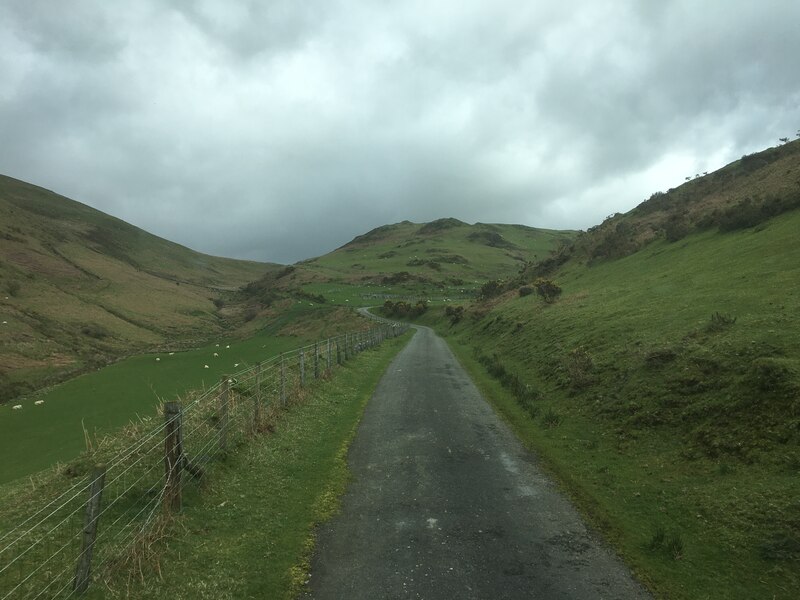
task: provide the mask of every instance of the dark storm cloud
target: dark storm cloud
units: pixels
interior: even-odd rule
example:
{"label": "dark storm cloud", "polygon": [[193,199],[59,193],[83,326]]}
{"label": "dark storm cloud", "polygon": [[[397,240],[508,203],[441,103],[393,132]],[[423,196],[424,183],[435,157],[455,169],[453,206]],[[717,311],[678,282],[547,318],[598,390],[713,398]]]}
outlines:
{"label": "dark storm cloud", "polygon": [[800,45],[795,29],[800,9],[793,1],[659,2],[654,1],[546,3],[492,2],[269,2],[139,2],[126,5],[87,0],[67,3],[13,0],[0,6],[0,172],[54,189],[173,240],[209,253],[287,262],[322,253],[375,226],[405,219],[420,221],[451,215],[467,221],[519,222],[542,227],[587,228],[612,212],[628,210],[654,191],[679,184],[684,176],[708,170],[795,133],[800,123],[800,74],[794,64]]}

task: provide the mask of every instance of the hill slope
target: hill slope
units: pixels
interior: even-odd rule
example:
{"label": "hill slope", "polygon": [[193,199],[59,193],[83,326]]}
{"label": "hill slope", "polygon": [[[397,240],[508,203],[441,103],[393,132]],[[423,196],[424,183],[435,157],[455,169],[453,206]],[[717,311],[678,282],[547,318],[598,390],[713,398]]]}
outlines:
{"label": "hill slope", "polygon": [[10,398],[32,386],[32,382],[63,378],[67,374],[107,362],[115,357],[184,338],[208,336],[226,326],[214,301],[223,290],[234,289],[257,278],[274,265],[207,256],[158,237],[87,206],[28,183],[0,175],[0,313],[4,322],[0,329],[0,400]]}
{"label": "hill slope", "polygon": [[499,277],[513,277],[530,262],[548,255],[551,250],[573,239],[577,232],[540,229],[518,225],[494,224],[467,224],[451,217],[421,224],[406,221],[376,228],[326,255],[299,263],[281,273],[278,279],[266,279],[251,290],[257,297],[260,290],[278,288],[322,297],[333,302],[353,301],[375,303],[375,298],[385,295],[435,297],[472,295],[485,281]]}
{"label": "hill slope", "polygon": [[[462,315],[432,309],[426,317],[450,338],[450,342],[527,442],[539,451],[647,581],[669,598],[795,598],[800,590],[800,478],[800,300],[800,209],[796,208],[800,178],[800,145],[796,142],[752,157],[758,167],[741,170],[742,160],[666,194],[680,203],[673,205],[660,196],[581,235],[571,247],[541,264],[531,266],[499,295],[468,306]],[[559,284],[563,292],[552,304],[518,290],[543,275]],[[669,236],[667,228],[676,207],[687,220],[681,235]]]}

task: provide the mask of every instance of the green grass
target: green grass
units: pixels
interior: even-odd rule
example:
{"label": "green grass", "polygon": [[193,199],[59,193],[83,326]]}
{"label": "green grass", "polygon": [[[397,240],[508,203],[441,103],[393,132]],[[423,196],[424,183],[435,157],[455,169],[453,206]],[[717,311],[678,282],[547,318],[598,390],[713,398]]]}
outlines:
{"label": "green grass", "polygon": [[0,401],[8,400],[125,356],[139,353],[168,342],[206,339],[230,329],[241,317],[234,306],[219,310],[213,302],[277,266],[205,255],[155,236],[115,218],[44,189],[0,175],[0,320],[8,322],[0,328]]}
{"label": "green grass", "polygon": [[[406,335],[386,342],[379,348],[364,352],[335,372],[332,381],[316,383],[305,400],[292,408],[277,422],[274,433],[257,439],[230,459],[224,467],[212,471],[209,488],[185,499],[183,512],[159,564],[161,576],[152,571],[146,571],[144,585],[137,584],[127,592],[136,598],[293,598],[300,589],[306,578],[308,560],[313,549],[313,527],[336,512],[348,475],[345,459],[346,451],[367,401],[392,358],[411,337]],[[94,591],[102,598],[102,589]]]}
{"label": "green grass", "polygon": [[[590,267],[569,262],[555,277],[565,290],[561,299],[549,307],[535,296],[519,297],[514,292],[490,304],[473,308],[460,324],[451,326],[438,309],[420,319],[436,326],[491,400],[529,446],[535,449],[590,519],[610,539],[641,578],[663,598],[796,598],[800,592],[800,383],[800,282],[798,278],[800,213],[795,210],[754,229],[727,234],[708,233],[691,236],[675,244],[658,242],[627,258]],[[502,368],[491,377],[477,355],[495,357]],[[712,321],[715,312],[737,319],[728,325]],[[527,387],[515,387],[515,375]]]}
{"label": "green grass", "polygon": [[[202,347],[172,354],[164,352],[133,357],[96,371],[75,378],[20,402],[22,410],[12,410],[11,404],[0,405],[0,454],[14,459],[0,463],[0,483],[4,483],[49,467],[57,462],[68,462],[85,450],[84,429],[94,438],[124,425],[137,416],[152,416],[161,401],[171,400],[187,391],[215,384],[221,377],[301,345],[304,338],[277,335],[281,328],[297,321],[325,318],[330,311],[323,307],[310,307],[305,303],[293,305],[259,333],[245,340],[220,337],[219,341]],[[35,400],[44,400],[44,405],[34,405]]]}

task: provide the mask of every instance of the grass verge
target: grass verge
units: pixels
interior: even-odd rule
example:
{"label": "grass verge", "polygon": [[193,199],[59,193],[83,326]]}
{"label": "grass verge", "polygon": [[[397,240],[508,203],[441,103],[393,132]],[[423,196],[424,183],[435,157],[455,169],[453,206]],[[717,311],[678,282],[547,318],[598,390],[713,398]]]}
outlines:
{"label": "grass verge", "polygon": [[[305,397],[274,423],[274,431],[246,446],[210,475],[207,489],[185,498],[183,512],[166,547],[135,580],[111,582],[119,597],[187,599],[218,598],[292,598],[305,582],[312,550],[314,527],[334,514],[347,481],[346,453],[366,404],[389,362],[411,336],[405,335],[385,342],[381,347],[364,352],[337,371],[331,381],[310,387]],[[97,598],[109,592],[98,589],[93,594]]]}

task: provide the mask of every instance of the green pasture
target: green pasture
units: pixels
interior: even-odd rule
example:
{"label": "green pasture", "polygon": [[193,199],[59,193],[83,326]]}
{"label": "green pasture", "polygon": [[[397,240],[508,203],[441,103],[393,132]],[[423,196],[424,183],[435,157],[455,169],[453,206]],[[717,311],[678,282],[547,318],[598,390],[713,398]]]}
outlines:
{"label": "green pasture", "polygon": [[[311,381],[302,398],[290,401],[290,408],[277,419],[270,434],[255,437],[210,474],[211,484],[198,493],[185,494],[183,511],[180,520],[158,560],[158,573],[151,564],[145,567],[141,581],[137,573],[132,587],[125,570],[110,581],[113,590],[139,598],[155,599],[258,598],[296,598],[305,588],[314,541],[314,528],[336,513],[349,476],[346,461],[347,450],[365,407],[382,375],[394,357],[410,339],[412,332],[398,338],[387,340],[379,347],[363,352],[334,370],[330,380]],[[108,591],[100,586],[89,591],[88,597],[107,597]]]}
{"label": "green pasture", "polygon": [[[315,310],[305,304],[297,304],[268,327],[249,339],[242,340],[222,338],[203,347],[181,352],[142,355],[129,358],[94,372],[83,375],[22,401],[22,409],[14,410],[10,404],[0,406],[0,451],[6,458],[0,465],[0,484],[72,459],[85,449],[84,428],[93,439],[98,433],[106,433],[127,423],[139,415],[151,415],[161,401],[171,400],[187,391],[214,385],[221,377],[301,345],[309,340],[274,335],[280,325]],[[45,401],[40,405],[34,405],[37,400]]]}

